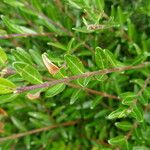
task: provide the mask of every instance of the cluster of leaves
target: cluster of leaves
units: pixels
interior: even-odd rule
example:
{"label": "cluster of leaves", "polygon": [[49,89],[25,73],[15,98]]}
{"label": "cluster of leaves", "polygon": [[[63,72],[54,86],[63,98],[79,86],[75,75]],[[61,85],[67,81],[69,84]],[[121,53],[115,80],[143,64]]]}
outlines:
{"label": "cluster of leaves", "polygon": [[[124,0],[120,1],[104,0],[3,0],[0,3],[0,12],[1,16],[0,25],[0,108],[0,131],[1,135],[0,142],[0,148],[6,150],[12,147],[15,149],[44,149],[48,150],[67,149],[81,149],[104,150],[121,149],[128,150],[133,149],[148,150],[150,146],[150,112],[149,108],[150,92],[150,87],[149,83],[150,77],[149,61],[150,51],[150,0]],[[48,130],[42,129],[48,126],[56,129]],[[35,128],[41,128],[40,131],[32,132]],[[16,134],[24,131],[26,136]],[[93,72],[98,70],[102,70],[102,72]],[[137,67],[140,63],[142,68]],[[15,133],[16,135],[10,136]]]}

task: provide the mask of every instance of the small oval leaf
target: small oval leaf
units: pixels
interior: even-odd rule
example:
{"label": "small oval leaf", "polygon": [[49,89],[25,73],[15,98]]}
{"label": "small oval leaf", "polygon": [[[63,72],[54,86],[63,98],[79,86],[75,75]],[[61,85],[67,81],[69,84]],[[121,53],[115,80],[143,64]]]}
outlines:
{"label": "small oval leaf", "polygon": [[37,69],[34,69],[36,68],[28,64],[20,62],[15,62],[13,65],[15,69],[20,75],[21,77],[30,83],[35,84],[41,84],[42,82],[42,78],[40,74]]}
{"label": "small oval leaf", "polygon": [[126,121],[121,121],[123,122],[116,122],[115,125],[116,127],[123,130],[123,131],[127,131],[131,129],[133,126],[130,122]]}
{"label": "small oval leaf", "polygon": [[1,65],[5,64],[7,60],[7,56],[3,48],[0,47],[0,65]]}
{"label": "small oval leaf", "polygon": [[8,95],[4,95],[0,96],[0,104],[4,104],[5,103],[11,102],[16,98],[17,98],[18,95],[16,94],[6,94]]}
{"label": "small oval leaf", "polygon": [[10,81],[4,78],[1,78],[0,76],[0,94],[5,94],[13,92],[16,88],[16,85]]}
{"label": "small oval leaf", "polygon": [[48,89],[45,94],[46,97],[52,97],[60,93],[65,89],[66,85],[63,83],[59,84],[58,84]]}
{"label": "small oval leaf", "polygon": [[127,93],[123,93],[118,96],[122,99],[122,104],[127,105],[131,105],[137,97],[137,95],[135,93],[131,92],[125,92]]}
{"label": "small oval leaf", "polygon": [[[73,75],[77,75],[82,74],[85,72],[85,69],[81,61],[75,56],[74,56],[67,54],[66,56],[65,54],[65,59],[67,64],[69,68],[73,74]],[[90,79],[91,78],[86,78],[82,79],[79,79],[77,80],[80,85],[85,86],[89,83]]]}
{"label": "small oval leaf", "polygon": [[127,114],[127,108],[123,107],[121,107],[116,110],[110,113],[107,118],[109,119],[122,118],[126,116]]}
{"label": "small oval leaf", "polygon": [[69,68],[74,75],[76,75],[84,73],[84,69],[85,71],[83,64],[82,63],[77,57],[67,54],[66,56],[65,54],[65,59]]}
{"label": "small oval leaf", "polygon": [[138,121],[141,122],[143,122],[144,118],[143,117],[143,109],[139,106],[141,105],[134,105],[132,109],[131,115]]}
{"label": "small oval leaf", "polygon": [[26,129],[23,123],[15,117],[13,116],[12,115],[11,119],[13,123],[18,129],[22,131],[26,131]]}
{"label": "small oval leaf", "polygon": [[79,90],[75,90],[72,95],[70,100],[70,104],[74,104],[75,102],[80,96],[81,89],[77,89]]}
{"label": "small oval leaf", "polygon": [[109,144],[114,145],[118,145],[119,143],[119,145],[124,143],[126,140],[125,136],[121,135],[118,136],[113,138],[112,138],[109,140],[108,141]]}
{"label": "small oval leaf", "polygon": [[97,65],[100,69],[104,69],[108,67],[107,61],[104,54],[103,49],[102,49],[99,47],[97,47],[95,51],[95,60]]}
{"label": "small oval leaf", "polygon": [[31,57],[25,50],[19,47],[17,47],[16,50],[12,50],[12,53],[16,60],[17,61],[19,61],[24,62],[28,64],[29,62],[29,64],[33,64]]}

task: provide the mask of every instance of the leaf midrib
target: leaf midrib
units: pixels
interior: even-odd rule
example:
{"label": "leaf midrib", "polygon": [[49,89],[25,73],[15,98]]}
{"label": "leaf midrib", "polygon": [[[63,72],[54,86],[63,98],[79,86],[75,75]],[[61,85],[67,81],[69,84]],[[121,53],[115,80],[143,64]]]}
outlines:
{"label": "leaf midrib", "polygon": [[72,63],[78,71],[82,74],[84,72],[80,70],[80,68],[75,65],[74,62],[71,61],[70,58],[66,58],[68,59],[68,62],[69,60],[71,64]]}
{"label": "leaf midrib", "polygon": [[[18,66],[18,68],[22,70],[22,72],[26,73],[27,74],[34,79],[40,83],[41,83],[43,82],[31,74],[24,70],[25,68],[29,66],[30,65],[26,65],[23,69]],[[22,74],[22,73],[21,72],[21,74]]]}

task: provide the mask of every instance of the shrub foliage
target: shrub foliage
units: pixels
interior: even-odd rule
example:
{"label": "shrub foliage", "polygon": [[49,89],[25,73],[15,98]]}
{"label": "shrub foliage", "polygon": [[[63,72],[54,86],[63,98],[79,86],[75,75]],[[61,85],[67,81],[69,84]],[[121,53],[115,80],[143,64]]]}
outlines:
{"label": "shrub foliage", "polygon": [[69,149],[114,150],[112,149],[121,150],[148,150],[150,146],[150,107],[149,103],[150,97],[150,71],[149,67],[150,45],[150,0],[122,0],[118,1],[108,0],[0,0],[0,12],[1,16],[0,25],[0,125],[0,146],[2,150],[15,149],[47,149],[45,150]]}

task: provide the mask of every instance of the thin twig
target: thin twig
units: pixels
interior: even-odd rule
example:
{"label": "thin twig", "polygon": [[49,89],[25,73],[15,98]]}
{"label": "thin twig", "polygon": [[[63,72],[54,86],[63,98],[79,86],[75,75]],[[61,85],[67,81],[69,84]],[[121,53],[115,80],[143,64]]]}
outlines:
{"label": "thin twig", "polygon": [[[78,90],[78,88],[86,91],[90,93],[99,95],[105,97],[114,99],[119,100],[120,100],[122,99],[116,96],[112,95],[111,95],[107,93],[94,90],[88,88],[84,88],[81,86],[75,84],[69,83],[65,83],[65,84],[74,88],[77,88]],[[105,103],[102,102],[101,105],[106,108],[112,111],[113,111],[113,109],[105,104]],[[43,77],[43,79],[51,81],[56,80],[51,78],[46,77]]]}
{"label": "thin twig", "polygon": [[[105,97],[112,98],[112,99],[121,100],[120,98],[114,95],[109,94],[105,92],[97,91],[89,88],[83,87],[79,85],[71,83],[66,83],[65,81],[65,84],[69,86],[74,88],[81,89],[90,93],[98,95]],[[57,80],[52,78],[44,77],[45,80],[53,81],[57,81]]]}
{"label": "thin twig", "polygon": [[[74,88],[81,89],[90,93],[98,95],[105,97],[111,98],[113,99],[122,100],[120,98],[114,95],[109,94],[105,92],[97,91],[89,88],[83,87],[79,85],[70,83],[65,83],[65,84]],[[3,77],[3,76],[7,76],[17,73],[15,71],[9,68],[7,68],[1,72],[4,72],[0,75]],[[43,79],[50,81],[56,81],[56,79],[51,78],[47,77],[43,77]]]}
{"label": "thin twig", "polygon": [[9,34],[1,36],[0,35],[0,39],[6,39],[20,37],[24,37],[37,36],[50,36],[55,35],[55,34],[51,32],[46,32],[48,33],[31,33],[17,34]]}
{"label": "thin twig", "polygon": [[35,129],[29,131],[16,134],[15,134],[5,137],[0,138],[0,142],[3,142],[8,140],[20,138],[28,135],[35,134],[41,132],[50,130],[56,128],[64,126],[71,126],[76,124],[80,122],[80,120],[74,120],[76,121],[71,121],[58,124],[54,125],[51,125],[46,127]]}
{"label": "thin twig", "polygon": [[21,93],[26,91],[40,88],[44,88],[53,86],[60,83],[65,83],[78,79],[82,78],[91,77],[97,75],[102,75],[110,73],[122,71],[134,69],[138,69],[143,67],[147,67],[145,66],[150,65],[150,62],[146,62],[139,65],[135,66],[127,66],[115,68],[100,70],[91,72],[87,72],[83,74],[79,75],[71,76],[70,77],[57,80],[49,82],[46,82],[42,84],[35,85],[29,86],[20,87],[14,92],[17,93]]}
{"label": "thin twig", "polygon": [[119,97],[109,94],[105,92],[97,91],[89,88],[83,87],[79,85],[77,85],[70,83],[65,83],[68,85],[74,88],[79,88],[84,90],[90,93],[98,95],[105,97],[112,98],[112,99],[121,100]]}

